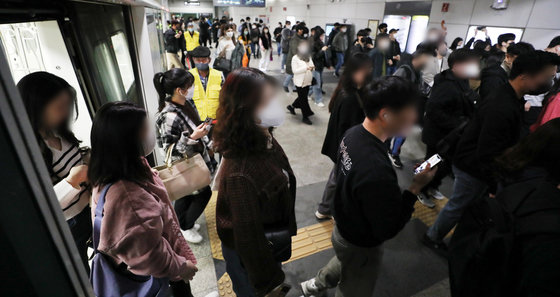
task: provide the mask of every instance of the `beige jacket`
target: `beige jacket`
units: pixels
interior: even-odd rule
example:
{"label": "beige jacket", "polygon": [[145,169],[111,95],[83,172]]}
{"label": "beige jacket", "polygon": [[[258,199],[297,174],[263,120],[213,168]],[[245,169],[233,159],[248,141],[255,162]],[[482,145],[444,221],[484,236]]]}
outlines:
{"label": "beige jacket", "polygon": [[295,86],[300,87],[304,87],[312,85],[312,71],[307,68],[313,66],[314,66],[312,59],[310,58],[308,62],[301,60],[298,55],[294,55],[291,63],[293,74],[293,82]]}

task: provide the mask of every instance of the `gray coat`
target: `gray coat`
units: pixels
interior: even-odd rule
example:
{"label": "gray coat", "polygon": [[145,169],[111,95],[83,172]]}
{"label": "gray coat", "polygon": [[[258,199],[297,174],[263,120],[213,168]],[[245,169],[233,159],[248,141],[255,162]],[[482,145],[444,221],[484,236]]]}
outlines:
{"label": "gray coat", "polygon": [[333,49],[337,52],[345,52],[348,48],[348,40],[346,32],[344,32],[340,31],[340,32],[336,34],[333,40],[332,45]]}
{"label": "gray coat", "polygon": [[297,50],[300,43],[302,42],[306,42],[307,40],[301,36],[295,34],[291,39],[289,44],[289,48],[287,53],[286,62],[286,73],[290,75],[294,75],[293,74],[291,63],[293,56],[297,54]]}

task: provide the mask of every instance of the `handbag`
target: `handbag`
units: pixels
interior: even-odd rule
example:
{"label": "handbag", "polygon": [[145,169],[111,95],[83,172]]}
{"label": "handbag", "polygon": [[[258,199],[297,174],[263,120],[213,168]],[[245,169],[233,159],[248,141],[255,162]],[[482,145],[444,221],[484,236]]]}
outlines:
{"label": "handbag", "polygon": [[93,235],[94,253],[90,277],[90,281],[92,285],[95,296],[112,297],[166,297],[170,296],[169,279],[165,278],[156,278],[152,276],[145,276],[135,275],[126,269],[126,264],[117,265],[106,255],[98,251],[103,214],[103,209],[106,195],[111,184],[107,184],[103,189],[99,197],[98,203],[95,212]]}
{"label": "handbag", "polygon": [[214,62],[213,64],[213,68],[219,70],[223,72],[230,72],[232,69],[232,61],[227,59],[223,57],[217,57]]}
{"label": "handbag", "polygon": [[273,230],[265,231],[265,237],[267,238],[270,249],[271,248],[275,261],[279,263],[287,261],[291,258],[292,250],[292,237],[290,231],[287,229],[280,229],[278,230]]}
{"label": "handbag", "polygon": [[186,157],[171,163],[172,151],[175,145],[173,144],[169,146],[166,154],[165,165],[154,168],[158,170],[160,178],[161,178],[168,193],[169,198],[173,201],[184,197],[190,195],[196,191],[210,185],[211,181],[211,177],[210,172],[202,156],[198,153],[189,158],[185,156]]}

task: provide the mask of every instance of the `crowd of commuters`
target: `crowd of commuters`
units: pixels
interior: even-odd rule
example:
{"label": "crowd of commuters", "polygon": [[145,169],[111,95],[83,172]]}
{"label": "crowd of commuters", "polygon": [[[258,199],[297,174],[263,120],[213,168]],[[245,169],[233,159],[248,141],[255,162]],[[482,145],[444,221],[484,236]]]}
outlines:
{"label": "crowd of commuters", "polygon": [[[166,152],[168,166],[198,157],[217,187],[216,224],[228,273],[237,296],[281,297],[291,290],[281,265],[291,257],[292,236],[296,235],[296,178],[281,145],[274,136],[274,129],[282,125],[288,112],[295,116],[300,109],[302,122],[311,126],[313,113],[308,98],[312,96],[316,107],[324,107],[323,72],[331,67],[339,82],[328,103],[329,121],[321,152],[334,163],[315,216],[318,220],[335,219],[332,241],[335,254],[314,277],[300,284],[304,297],[325,296],[327,289],[336,288],[336,297],[372,296],[380,273],[384,242],[396,236],[410,219],[417,201],[433,209],[435,200],[445,199],[439,188],[445,178],[453,178],[453,193],[421,240],[427,246],[456,260],[462,256],[459,243],[448,250],[445,237],[457,226],[451,243],[465,239],[464,217],[481,201],[495,201],[507,206],[514,199],[523,199],[524,205],[509,212],[511,219],[530,215],[543,224],[533,224],[524,229],[523,220],[515,221],[526,233],[513,234],[512,256],[516,261],[495,264],[508,274],[499,290],[509,296],[558,296],[560,282],[551,281],[560,274],[560,181],[558,153],[560,149],[560,36],[553,38],[546,49],[538,50],[509,33],[500,35],[493,46],[484,26],[476,29],[485,38],[454,39],[448,48],[445,31],[431,28],[413,53],[405,53],[397,37],[399,30],[380,24],[376,33],[337,22],[328,36],[320,25],[309,29],[304,21],[279,23],[273,31],[262,19],[241,18],[239,25],[225,17],[211,21],[204,17],[199,20],[172,19],[164,34],[168,70],[153,77],[159,107],[154,126],[145,110],[130,103],[114,102],[105,104],[96,112],[91,133],[91,150],[81,148],[70,127],[76,102],[76,92],[65,80],[47,72],[34,72],[22,78],[18,87],[57,196],[83,262],[88,272],[88,240],[93,237],[95,256],[90,276],[97,294],[120,281],[105,273],[110,269],[150,288],[143,296],[192,296],[190,283],[197,271],[196,259],[189,245],[204,240],[196,223],[213,195],[209,183],[171,202],[168,185],[148,162],[156,144]],[[400,155],[402,144],[416,125],[422,129],[421,138],[426,145],[425,160],[438,153],[444,160],[433,167],[429,164],[415,175],[405,191],[401,190],[395,168],[404,168]],[[459,293],[462,280],[456,262],[450,260],[452,291]],[[266,73],[276,52],[284,78],[281,82]],[[285,107],[281,91],[298,93],[294,102]],[[258,59],[258,69],[248,67],[250,59]],[[100,266],[102,256],[111,266]]]}

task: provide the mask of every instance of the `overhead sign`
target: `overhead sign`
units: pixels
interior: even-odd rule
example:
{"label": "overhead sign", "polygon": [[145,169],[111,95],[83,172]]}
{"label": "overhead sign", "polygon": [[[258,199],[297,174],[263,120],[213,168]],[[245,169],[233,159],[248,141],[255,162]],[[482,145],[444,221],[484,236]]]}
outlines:
{"label": "overhead sign", "polygon": [[213,0],[214,7],[215,6],[240,6],[259,7],[265,7],[266,5],[266,0]]}

